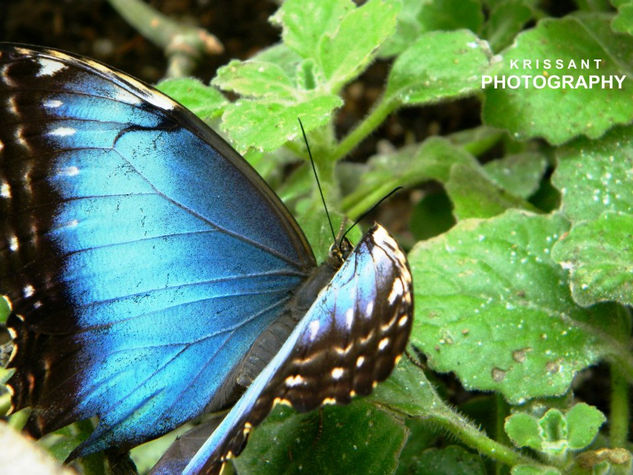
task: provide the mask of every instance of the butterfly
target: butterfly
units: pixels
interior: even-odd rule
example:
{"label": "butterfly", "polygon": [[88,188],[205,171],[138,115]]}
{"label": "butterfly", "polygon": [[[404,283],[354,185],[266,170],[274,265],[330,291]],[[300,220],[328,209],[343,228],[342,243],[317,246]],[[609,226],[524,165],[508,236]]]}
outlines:
{"label": "butterfly", "polygon": [[13,410],[32,407],[26,430],[37,436],[97,415],[99,423],[88,439],[71,452],[70,459],[109,449],[124,450],[161,435],[204,413],[233,407],[193,458],[176,466],[187,473],[218,472],[227,459],[240,453],[252,428],[264,419],[275,404],[286,403],[303,412],[330,403],[346,404],[356,395],[365,395],[389,375],[407,343],[412,323],[413,301],[411,276],[404,252],[382,226],[374,224],[353,248],[345,241],[334,246],[328,260],[318,267],[307,239],[287,208],[248,163],[201,120],[165,95],[135,79],[95,61],[51,49],[0,44],[0,291],[12,309],[6,324],[15,344],[7,367],[16,369],[8,382]]}

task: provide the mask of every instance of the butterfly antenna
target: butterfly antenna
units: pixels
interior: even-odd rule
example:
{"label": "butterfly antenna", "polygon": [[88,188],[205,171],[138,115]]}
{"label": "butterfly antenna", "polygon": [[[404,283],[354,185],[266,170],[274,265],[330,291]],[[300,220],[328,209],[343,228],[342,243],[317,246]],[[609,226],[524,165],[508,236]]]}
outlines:
{"label": "butterfly antenna", "polygon": [[300,118],[298,119],[300,126],[306,146],[310,161],[316,181],[323,206],[325,210],[333,238],[333,242],[337,242],[336,236],[333,227],[329,212],[325,201],[324,196],[318,175],[314,161],[311,152],[305,131]]}
{"label": "butterfly antenna", "polygon": [[352,229],[362,220],[368,215],[376,209],[379,205],[390,197],[397,192],[404,188],[401,186],[397,186],[381,199],[354,221],[354,222],[344,233],[341,239],[341,242],[351,229]]}

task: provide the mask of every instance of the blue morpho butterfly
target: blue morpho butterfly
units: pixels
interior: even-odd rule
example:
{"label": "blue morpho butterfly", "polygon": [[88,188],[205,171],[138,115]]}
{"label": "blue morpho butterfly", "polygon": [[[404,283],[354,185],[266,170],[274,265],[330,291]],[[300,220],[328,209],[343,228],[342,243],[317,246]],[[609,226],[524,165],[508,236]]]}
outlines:
{"label": "blue morpho butterfly", "polygon": [[0,48],[0,287],[12,310],[6,323],[15,345],[7,366],[16,370],[8,382],[13,410],[29,406],[33,409],[26,428],[36,436],[97,415],[100,421],[91,436],[71,453],[70,459],[113,448],[123,451],[167,432],[205,412],[234,406],[191,460],[165,460],[156,471],[217,472],[228,457],[240,454],[251,428],[263,420],[276,402],[288,403],[301,412],[329,403],[347,404],[354,395],[365,395],[391,372],[408,339],[412,322],[412,287],[406,257],[390,234],[375,224],[354,248],[336,245],[329,259],[319,267],[300,228],[277,196],[239,154],[189,111],[154,89],[101,64],[53,50],[3,44]]}

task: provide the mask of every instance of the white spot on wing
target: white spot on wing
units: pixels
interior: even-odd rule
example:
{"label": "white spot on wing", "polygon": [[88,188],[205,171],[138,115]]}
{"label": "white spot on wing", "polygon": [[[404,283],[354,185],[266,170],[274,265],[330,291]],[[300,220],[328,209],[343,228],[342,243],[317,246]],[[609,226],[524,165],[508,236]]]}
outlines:
{"label": "white spot on wing", "polygon": [[7,182],[3,180],[1,185],[0,186],[0,195],[1,197],[10,199],[12,195],[11,194],[11,190],[9,185],[8,182]]}
{"label": "white spot on wing", "polygon": [[332,378],[335,380],[339,380],[344,374],[344,368],[340,367],[336,367],[332,369],[331,374]]}
{"label": "white spot on wing", "polygon": [[381,325],[381,330],[382,332],[386,332],[391,327],[392,327],[396,320],[397,316],[398,315],[394,315],[392,319],[391,319],[387,322],[385,324]]}
{"label": "white spot on wing", "polygon": [[71,136],[75,134],[76,133],[76,129],[69,127],[59,127],[49,132],[49,135],[60,136]]}
{"label": "white spot on wing", "polygon": [[374,307],[374,302],[372,299],[367,305],[365,311],[365,315],[369,317],[370,316],[372,315]]}
{"label": "white spot on wing", "polygon": [[346,316],[345,314],[346,320],[346,326],[348,330],[351,330],[354,318],[354,310],[355,309],[351,308],[346,311]]}
{"label": "white spot on wing", "polygon": [[53,99],[47,99],[49,100],[45,100],[43,104],[45,108],[57,108],[63,105],[63,102],[59,100]]}
{"label": "white spot on wing", "polygon": [[295,387],[304,384],[305,382],[304,378],[300,375],[296,375],[292,376],[288,376],[285,380],[285,383],[287,387]]}
{"label": "white spot on wing", "polygon": [[390,293],[388,297],[388,300],[389,304],[393,304],[397,298],[401,296],[403,292],[403,287],[402,283],[400,279],[395,279]]}
{"label": "white spot on wing", "polygon": [[19,244],[17,236],[13,235],[12,235],[9,240],[9,248],[12,252],[16,252],[19,248]]}
{"label": "white spot on wing", "polygon": [[15,116],[20,116],[19,111],[17,105],[15,96],[11,96],[7,101],[7,110],[12,114]]}
{"label": "white spot on wing", "polygon": [[39,58],[37,61],[40,67],[39,71],[36,73],[36,77],[40,77],[53,76],[59,72],[67,68],[67,66],[60,62],[45,58]]}
{"label": "white spot on wing", "polygon": [[79,168],[75,166],[71,166],[69,167],[65,167],[61,169],[59,173],[60,175],[71,176],[75,176],[79,174]]}
{"label": "white spot on wing", "polygon": [[24,130],[22,125],[18,125],[15,130],[15,139],[17,143],[21,145],[29,151],[30,151],[30,147],[27,141],[24,137]]}
{"label": "white spot on wing", "polygon": [[378,347],[379,351],[383,351],[389,344],[389,339],[390,338],[386,337],[379,341]]}
{"label": "white spot on wing", "polygon": [[318,334],[320,326],[320,324],[319,320],[315,320],[309,323],[309,340],[313,342],[316,338]]}
{"label": "white spot on wing", "polygon": [[399,327],[402,327],[406,325],[408,321],[408,317],[406,314],[399,319],[398,324]]}
{"label": "white spot on wing", "polygon": [[359,368],[363,365],[365,361],[365,357],[363,356],[359,356],[356,361],[356,367]]}
{"label": "white spot on wing", "polygon": [[125,90],[117,90],[114,98],[115,100],[133,105],[138,105],[142,103],[142,100],[138,97]]}

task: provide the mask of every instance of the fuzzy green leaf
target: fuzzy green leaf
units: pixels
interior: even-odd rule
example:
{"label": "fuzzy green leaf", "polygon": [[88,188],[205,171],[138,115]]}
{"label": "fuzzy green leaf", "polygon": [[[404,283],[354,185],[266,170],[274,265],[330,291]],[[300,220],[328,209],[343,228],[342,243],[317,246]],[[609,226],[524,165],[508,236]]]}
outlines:
{"label": "fuzzy green leaf", "polygon": [[301,118],[306,131],[323,125],[329,122],[333,110],[342,105],[342,100],[338,96],[326,94],[327,95],[316,95],[301,102],[292,103],[272,102],[253,100],[240,100],[228,107],[223,117],[222,129],[230,136],[238,151],[243,153],[250,148],[265,151],[275,150],[288,141],[292,141],[301,135],[297,118]]}
{"label": "fuzzy green leaf", "polygon": [[602,412],[594,407],[584,403],[577,403],[566,414],[568,433],[569,448],[573,450],[580,450],[590,445],[598,434],[599,429],[606,420],[606,418]]}
{"label": "fuzzy green leaf", "polygon": [[533,211],[534,207],[524,200],[498,187],[487,176],[481,167],[475,167],[456,163],[451,169],[450,177],[445,187],[453,203],[453,213],[457,220],[461,220],[469,218],[482,218],[495,216],[511,208],[528,209]]}
{"label": "fuzzy green leaf", "polygon": [[526,152],[526,153],[506,156],[501,159],[492,161],[485,164],[484,168],[488,176],[496,183],[507,191],[519,197],[526,198],[530,196],[538,189],[539,185],[547,166],[547,160],[542,154]]}
{"label": "fuzzy green leaf", "polygon": [[287,0],[270,19],[271,23],[279,26],[283,29],[282,36],[284,43],[304,58],[316,58],[319,45],[323,35],[333,33],[338,27],[343,17],[356,6],[349,0]]}
{"label": "fuzzy green leaf", "polygon": [[567,426],[567,422],[563,413],[559,410],[554,408],[548,410],[538,422],[542,444],[541,451],[549,455],[560,456],[564,455],[568,448],[567,437],[568,433]]}
{"label": "fuzzy green leaf", "polygon": [[333,33],[324,35],[320,43],[317,60],[330,85],[330,90],[337,91],[340,87],[363,71],[376,55],[379,47],[395,29],[397,15],[400,7],[399,3],[388,0],[370,0],[358,8],[351,10],[345,15],[337,29]]}
{"label": "fuzzy green leaf", "polygon": [[633,216],[615,212],[605,212],[595,220],[580,223],[574,226],[566,237],[553,248],[553,257],[571,274],[571,287],[574,298],[580,305],[588,306],[597,302],[614,300],[626,305],[633,305]]}
{"label": "fuzzy green leaf", "polygon": [[368,163],[368,171],[361,176],[360,182],[353,192],[347,195],[342,202],[342,208],[345,212],[357,215],[359,211],[364,211],[365,207],[361,210],[356,209],[359,203],[374,203],[383,197],[397,186],[411,186],[424,181],[433,179],[442,182],[448,181],[451,168],[454,164],[461,164],[474,167],[478,166],[475,158],[461,148],[453,145],[445,138],[434,137],[428,139],[420,145],[405,147],[394,154],[378,155],[371,158]]}
{"label": "fuzzy green leaf", "polygon": [[618,14],[613,19],[611,25],[614,31],[624,33],[633,34],[633,2],[629,0],[621,0],[615,1],[615,0],[611,2],[618,8]]}
{"label": "fuzzy green leaf", "polygon": [[440,475],[483,475],[487,473],[483,459],[477,455],[470,452],[462,447],[453,445],[441,449],[433,448],[424,451],[417,457],[415,463],[409,467],[410,473],[414,473]]}
{"label": "fuzzy green leaf", "polygon": [[191,78],[182,78],[180,79],[169,79],[161,82],[156,86],[159,90],[173,98],[199,117],[204,120],[209,120],[220,116],[223,112],[228,102],[221,92],[213,87],[205,86],[201,81]]}
{"label": "fuzzy green leaf", "polygon": [[293,100],[297,95],[293,82],[281,66],[268,62],[253,60],[244,62],[233,60],[227,65],[220,68],[212,82],[212,84],[225,90],[231,91],[246,97],[261,98],[273,98],[285,100]]}
{"label": "fuzzy green leaf", "polygon": [[380,56],[385,57],[395,56],[403,51],[423,33],[436,30],[441,30],[445,31],[461,29],[469,29],[476,33],[481,27],[483,20],[481,5],[479,0],[402,0],[402,7],[397,20],[396,32],[386,41],[380,51]]}
{"label": "fuzzy green leaf", "polygon": [[631,245],[633,233],[633,191],[630,185],[633,166],[633,127],[620,127],[610,132],[599,141],[580,139],[558,151],[558,167],[551,181],[562,193],[562,210],[575,223],[569,234],[553,248],[553,257],[570,272],[572,295],[578,303],[585,306],[602,301],[613,300],[629,305],[633,302],[633,249]]}
{"label": "fuzzy green leaf", "polygon": [[506,418],[504,425],[504,430],[512,442],[517,447],[528,447],[537,451],[541,449],[541,438],[538,420],[534,417],[525,413],[516,413]]}
{"label": "fuzzy green leaf", "polygon": [[512,0],[496,5],[489,14],[489,18],[484,28],[484,37],[488,40],[493,51],[499,51],[511,44],[514,38],[521,30],[526,23],[532,18],[533,14],[532,9],[527,6],[523,0]]}
{"label": "fuzzy green leaf", "polygon": [[562,193],[562,211],[573,222],[596,219],[605,211],[615,211],[633,214],[633,189],[630,185],[633,175],[633,126],[615,128],[599,140],[594,141],[581,138],[557,150],[558,164],[552,178],[552,184]]}
{"label": "fuzzy green leaf", "polygon": [[398,463],[398,456],[406,440],[406,427],[389,415],[363,400],[358,400],[346,407],[329,407],[303,414],[295,414],[292,410],[278,406],[264,422],[254,430],[242,455],[232,462],[240,473],[256,473],[261,475],[287,473],[356,473],[361,466],[364,473],[394,473]]}
{"label": "fuzzy green leaf", "polygon": [[[543,137],[553,144],[560,144],[582,134],[592,138],[599,137],[615,124],[627,123],[633,119],[633,71],[630,66],[633,62],[633,38],[627,35],[618,35],[609,28],[609,16],[596,14],[586,14],[560,19],[546,19],[538,23],[537,27],[520,34],[512,46],[503,53],[501,62],[491,77],[514,76],[543,77],[546,72],[550,81],[563,75],[571,77],[574,85],[580,78],[589,81],[589,75],[612,77],[613,88],[595,86],[591,88],[547,87],[540,88],[519,86],[515,89],[487,86],[482,116],[487,124],[508,129],[518,139]],[[590,69],[573,69],[568,67],[571,60],[579,63],[583,59],[602,60],[597,70],[594,61],[590,62]],[[563,69],[537,67],[535,61],[553,60],[563,60]],[[622,89],[618,89],[614,76],[623,79]],[[523,66],[525,58],[532,62],[529,68]]]}
{"label": "fuzzy green leaf", "polygon": [[571,297],[564,271],[550,257],[551,246],[568,228],[568,222],[558,215],[545,216],[512,210],[488,220],[473,219],[462,221],[444,235],[416,244],[409,256],[415,287],[416,313],[411,341],[425,352],[433,369],[444,372],[454,371],[468,389],[498,390],[512,403],[519,403],[533,397],[559,395],[567,390],[575,373],[610,353],[629,354],[612,335],[622,334],[623,328],[612,306],[595,306],[585,310],[576,306]]}
{"label": "fuzzy green leaf", "polygon": [[408,105],[431,103],[446,99],[464,96],[478,91],[481,86],[481,76],[488,68],[490,52],[486,43],[480,40],[470,31],[462,30],[450,32],[433,32],[424,34],[396,59],[389,76],[385,93],[385,100],[394,101]]}

